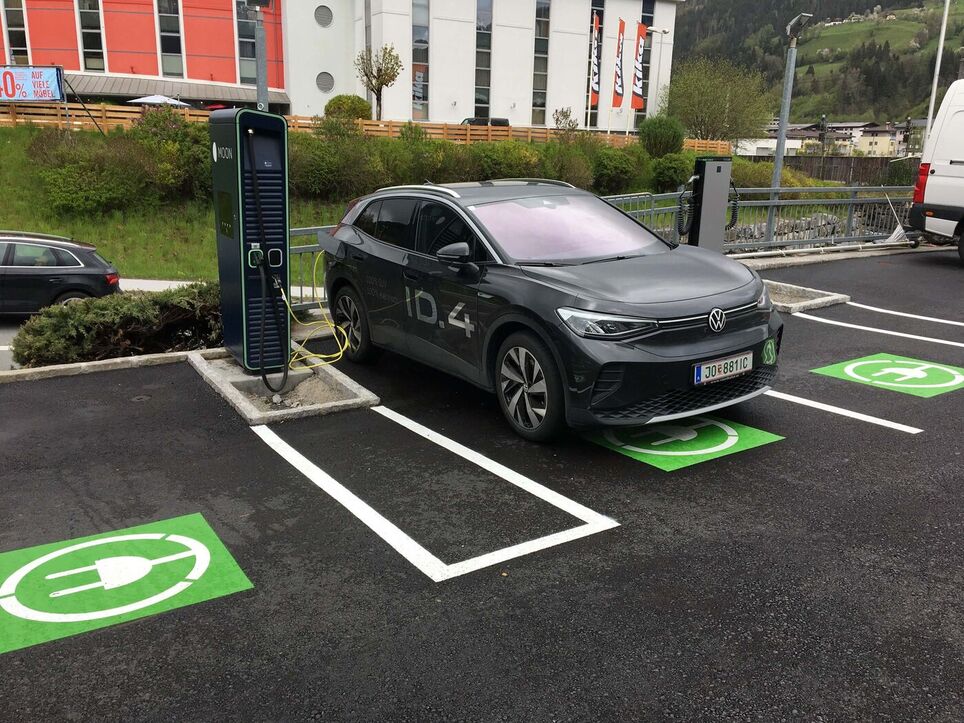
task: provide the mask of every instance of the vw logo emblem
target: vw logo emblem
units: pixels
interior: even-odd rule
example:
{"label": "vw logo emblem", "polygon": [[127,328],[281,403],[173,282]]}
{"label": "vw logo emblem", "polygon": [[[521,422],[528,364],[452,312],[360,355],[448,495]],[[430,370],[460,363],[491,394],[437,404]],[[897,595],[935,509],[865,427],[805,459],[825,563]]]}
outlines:
{"label": "vw logo emblem", "polygon": [[725,312],[719,308],[714,308],[709,314],[708,319],[708,323],[711,330],[716,333],[722,332],[726,325],[726,321],[727,321]]}

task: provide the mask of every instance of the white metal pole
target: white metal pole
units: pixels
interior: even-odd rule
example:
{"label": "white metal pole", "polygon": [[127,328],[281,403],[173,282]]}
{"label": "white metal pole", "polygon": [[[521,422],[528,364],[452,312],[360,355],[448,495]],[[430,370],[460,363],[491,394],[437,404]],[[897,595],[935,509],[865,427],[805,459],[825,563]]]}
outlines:
{"label": "white metal pole", "polygon": [[925,143],[929,137],[932,126],[938,88],[940,72],[948,23],[949,12],[951,0],[945,0],[945,5],[938,48],[931,96],[929,106],[927,122],[924,137]]}

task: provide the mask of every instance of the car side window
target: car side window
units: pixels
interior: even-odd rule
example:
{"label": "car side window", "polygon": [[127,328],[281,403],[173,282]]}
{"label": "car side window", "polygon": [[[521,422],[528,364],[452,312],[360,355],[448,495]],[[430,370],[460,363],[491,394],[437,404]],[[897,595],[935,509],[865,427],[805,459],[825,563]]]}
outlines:
{"label": "car side window", "polygon": [[56,265],[60,267],[76,267],[81,265],[76,257],[65,250],[56,248],[51,248],[56,260]]}
{"label": "car side window", "polygon": [[376,201],[369,204],[359,215],[353,225],[360,230],[369,235],[375,237],[379,210],[381,205],[381,201]]}
{"label": "car side window", "polygon": [[414,221],[415,213],[418,203],[415,199],[387,199],[382,201],[378,216],[378,220],[375,237],[387,243],[410,250],[414,250]]}
{"label": "car side window", "polygon": [[9,244],[0,241],[0,266],[5,266],[7,265],[6,261],[6,257],[7,251]]}
{"label": "car side window", "polygon": [[12,266],[17,267],[54,267],[58,265],[56,256],[51,248],[37,245],[19,244],[15,244],[13,257]]}
{"label": "car side window", "polygon": [[453,243],[466,242],[473,252],[473,259],[477,261],[486,261],[490,259],[484,247],[461,215],[446,205],[428,202],[423,204],[419,214],[417,251],[434,256],[444,247]]}

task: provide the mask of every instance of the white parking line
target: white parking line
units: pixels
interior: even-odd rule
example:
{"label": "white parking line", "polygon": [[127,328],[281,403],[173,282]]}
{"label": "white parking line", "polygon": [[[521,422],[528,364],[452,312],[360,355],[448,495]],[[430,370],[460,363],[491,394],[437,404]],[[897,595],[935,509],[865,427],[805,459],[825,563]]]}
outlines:
{"label": "white parking line", "polygon": [[551,490],[516,472],[400,414],[384,407],[374,407],[374,411],[415,433],[575,517],[583,521],[583,525],[452,564],[446,564],[305,457],[266,426],[257,426],[252,428],[258,436],[291,465],[346,508],[407,560],[436,583],[616,527],[619,523]]}
{"label": "white parking line", "polygon": [[887,335],[934,343],[957,347],[964,348],[964,343],[910,334],[854,324],[813,316],[803,312],[797,312],[792,316],[811,320],[827,324]]}
{"label": "white parking line", "polygon": [[880,426],[911,434],[921,434],[924,430],[872,416],[811,400],[771,390],[764,395],[794,403],[866,422]]}
{"label": "white parking line", "polygon": [[875,307],[851,301],[846,304],[859,308],[880,313],[920,320],[964,327],[964,322],[943,319],[932,317],[913,314]]}
{"label": "white parking line", "polygon": [[0,346],[0,352],[8,352],[12,350],[12,346]]}

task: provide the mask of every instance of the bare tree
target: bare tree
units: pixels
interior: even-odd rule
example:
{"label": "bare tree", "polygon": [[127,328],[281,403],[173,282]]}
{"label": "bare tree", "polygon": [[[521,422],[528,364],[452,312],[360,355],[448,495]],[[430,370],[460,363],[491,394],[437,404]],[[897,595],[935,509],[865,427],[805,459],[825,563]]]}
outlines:
{"label": "bare tree", "polygon": [[403,68],[401,60],[393,45],[388,44],[374,52],[371,47],[359,52],[355,60],[355,68],[360,80],[365,87],[375,97],[376,113],[376,120],[382,120],[382,97],[383,89],[392,85],[397,79]]}

